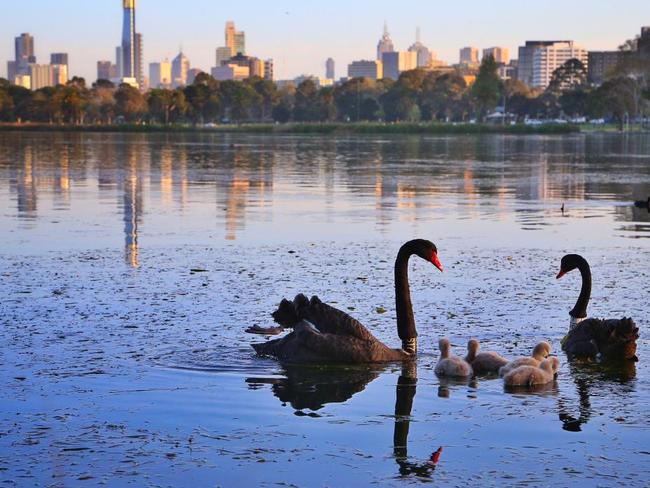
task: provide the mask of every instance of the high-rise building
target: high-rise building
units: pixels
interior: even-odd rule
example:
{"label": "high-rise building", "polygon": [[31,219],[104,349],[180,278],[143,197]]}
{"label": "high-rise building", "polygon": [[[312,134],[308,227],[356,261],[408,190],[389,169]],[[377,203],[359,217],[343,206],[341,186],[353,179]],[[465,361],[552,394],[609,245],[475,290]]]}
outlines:
{"label": "high-rise building", "polygon": [[264,79],[266,80],[273,81],[274,79],[274,63],[273,59],[268,59],[264,61]]}
{"label": "high-rise building", "polygon": [[250,76],[250,68],[247,66],[242,66],[235,64],[227,64],[221,66],[213,67],[211,71],[212,76],[216,79],[221,81],[228,80],[236,80],[240,81],[245,79]]}
{"label": "high-rise building", "polygon": [[231,48],[227,47],[220,47],[216,49],[216,66],[220,66],[229,61],[233,55]]}
{"label": "high-rise building", "polygon": [[162,88],[169,88],[172,84],[172,64],[166,60],[158,63],[149,63],[149,79],[150,87],[155,89]]}
{"label": "high-rise building", "polygon": [[51,64],[52,74],[52,85],[65,85],[68,81],[68,64]]}
{"label": "high-rise building", "polygon": [[325,77],[328,79],[335,79],[335,62],[333,58],[328,58],[325,64],[326,68],[326,72]]}
{"label": "high-rise building", "polygon": [[181,49],[181,52],[176,56],[172,62],[172,82],[174,87],[186,86],[187,82],[188,72],[190,68],[190,60],[184,54]]}
{"label": "high-rise building", "polygon": [[389,52],[383,53],[382,59],[383,69],[383,77],[395,80],[399,78],[400,73],[417,68],[417,52],[405,52],[401,51],[399,52]]}
{"label": "high-rise building", "polygon": [[251,77],[256,76],[262,78],[264,77],[264,73],[265,67],[264,61],[258,58],[254,57],[249,57],[249,63],[250,75]]}
{"label": "high-rise building", "polygon": [[360,60],[358,61],[354,61],[348,65],[348,78],[357,78],[361,77],[376,80],[383,78],[383,66],[381,61],[373,60]]}
{"label": "high-rise building", "polygon": [[417,68],[425,68],[429,66],[433,57],[431,51],[421,42],[420,33],[420,29],[419,26],[416,30],[416,42],[409,47],[408,51],[416,53],[417,59]]}
{"label": "high-rise building", "polygon": [[37,90],[41,88],[48,87],[53,85],[53,80],[52,65],[48,64],[39,64],[33,63],[29,65],[29,74],[31,81],[31,90]]}
{"label": "high-rise building", "polygon": [[521,81],[532,87],[547,88],[550,82],[554,71],[570,59],[577,59],[583,63],[587,68],[588,64],[588,52],[582,47],[572,41],[526,41],[525,46],[519,47],[519,53],[517,73],[517,78]]}
{"label": "high-rise building", "polygon": [[116,78],[122,78],[123,62],[122,51],[122,47],[118,45],[115,49],[116,57],[116,64],[115,62],[117,69],[116,74]]}
{"label": "high-rise building", "polygon": [[54,65],[56,64],[63,65],[68,65],[68,53],[51,53],[50,58],[50,63]]}
{"label": "high-rise building", "polygon": [[15,38],[15,57],[17,73],[20,74],[28,74],[30,64],[36,63],[36,58],[34,54],[34,37],[27,33],[22,33],[20,36]]}
{"label": "high-rise building", "polygon": [[192,68],[188,70],[187,79],[187,84],[189,85],[193,84],[197,76],[203,72],[201,69],[197,68]]}
{"label": "high-rise building", "polygon": [[242,31],[237,31],[235,25],[234,21],[227,21],[225,27],[225,43],[226,47],[230,49],[231,56],[239,54],[246,54],[245,41],[245,33]]}
{"label": "high-rise building", "polygon": [[245,32],[243,31],[237,31],[235,34],[234,53],[237,54],[241,54],[245,55],[246,53]]}
{"label": "high-rise building", "polygon": [[524,46],[520,46],[518,49],[518,56],[517,79],[522,82],[530,86],[533,86],[533,57],[535,50],[556,44],[567,42],[570,41],[526,41]]}
{"label": "high-rise building", "polygon": [[135,78],[140,89],[144,89],[144,85],[145,81],[144,77],[143,54],[143,39],[141,33],[136,33],[135,38],[135,59],[134,63],[135,69]]}
{"label": "high-rise building", "polygon": [[17,71],[17,65],[16,61],[11,60],[7,62],[7,80],[11,83],[16,83],[15,80],[18,76]]}
{"label": "high-rise building", "polygon": [[616,66],[624,59],[631,54],[630,52],[617,50],[618,51],[592,51],[588,52],[588,81],[593,84],[598,85],[602,84],[605,80],[608,74],[613,71]]}
{"label": "high-rise building", "polygon": [[115,65],[109,61],[97,61],[97,80],[109,80],[115,77],[113,69]]}
{"label": "high-rise building", "polygon": [[474,65],[479,63],[479,52],[477,48],[469,46],[464,48],[460,49],[459,58],[459,64]]}
{"label": "high-rise building", "polygon": [[394,52],[394,47],[393,42],[390,36],[386,22],[384,24],[383,34],[377,45],[377,60],[382,61],[384,53]]}
{"label": "high-rise building", "polygon": [[509,54],[509,50],[504,47],[492,47],[483,49],[483,59],[487,58],[488,56],[492,56],[496,63],[507,65],[510,61]]}
{"label": "high-rise building", "polygon": [[136,0],[123,0],[123,25],[121,50],[122,64],[121,74],[123,78],[136,78],[136,19]]}
{"label": "high-rise building", "polygon": [[[237,54],[235,50],[235,36],[236,30],[234,21],[227,21],[225,25],[225,45],[230,51],[230,56]],[[219,64],[216,65],[219,66]]]}

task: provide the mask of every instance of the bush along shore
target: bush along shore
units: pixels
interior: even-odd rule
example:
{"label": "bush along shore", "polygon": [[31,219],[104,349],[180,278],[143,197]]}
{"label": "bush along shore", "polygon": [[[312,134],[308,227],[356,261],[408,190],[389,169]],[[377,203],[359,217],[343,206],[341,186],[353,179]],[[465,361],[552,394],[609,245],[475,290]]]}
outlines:
{"label": "bush along shore", "polygon": [[187,133],[191,132],[212,133],[260,133],[283,134],[413,134],[566,134],[580,132],[580,126],[572,124],[557,124],[527,125],[523,124],[503,125],[461,123],[454,124],[448,123],[364,123],[287,123],[283,124],[269,123],[231,124],[200,126],[177,124],[119,124],[85,125],[65,124],[11,123],[0,124],[0,131],[69,132],[110,132],[133,133]]}

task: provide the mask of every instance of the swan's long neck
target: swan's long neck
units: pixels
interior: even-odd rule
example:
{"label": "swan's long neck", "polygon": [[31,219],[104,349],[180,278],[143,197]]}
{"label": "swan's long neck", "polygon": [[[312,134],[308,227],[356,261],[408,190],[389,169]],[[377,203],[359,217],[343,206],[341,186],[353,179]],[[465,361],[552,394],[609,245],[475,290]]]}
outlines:
{"label": "swan's long neck", "polygon": [[413,354],[417,353],[417,334],[412,306],[408,276],[408,261],[413,252],[405,245],[400,250],[395,262],[395,282],[396,304],[397,326],[399,336],[402,341],[402,348],[407,352]]}
{"label": "swan's long neck", "polygon": [[578,323],[582,319],[587,318],[587,307],[590,299],[592,282],[590,268],[586,260],[581,258],[578,264],[578,268],[581,274],[582,280],[582,284],[580,294],[574,308],[570,311],[570,315],[572,318],[572,322]]}

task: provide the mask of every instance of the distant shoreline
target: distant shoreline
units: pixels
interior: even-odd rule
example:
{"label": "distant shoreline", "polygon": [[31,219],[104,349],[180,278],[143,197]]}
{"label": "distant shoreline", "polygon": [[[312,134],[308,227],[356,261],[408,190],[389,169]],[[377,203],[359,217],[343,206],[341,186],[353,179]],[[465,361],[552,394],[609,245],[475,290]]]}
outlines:
{"label": "distant shoreline", "polygon": [[108,132],[131,133],[222,133],[285,134],[313,134],[317,135],[338,134],[438,134],[442,135],[485,134],[523,135],[534,134],[569,134],[582,132],[580,126],[571,124],[526,125],[522,124],[510,125],[468,124],[414,123],[404,122],[402,123],[292,123],[280,124],[266,123],[234,125],[236,124],[227,124],[211,126],[122,124],[102,125],[35,124],[31,123],[15,124],[0,124],[0,131],[25,131],[72,132]]}

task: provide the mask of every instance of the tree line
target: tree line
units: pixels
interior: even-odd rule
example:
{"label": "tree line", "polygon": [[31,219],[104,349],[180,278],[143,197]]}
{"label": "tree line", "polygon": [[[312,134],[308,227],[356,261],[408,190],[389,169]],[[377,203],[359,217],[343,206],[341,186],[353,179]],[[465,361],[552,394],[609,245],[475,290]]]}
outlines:
{"label": "tree line", "polygon": [[120,122],[162,124],[204,124],[229,122],[240,123],[247,122],[412,121],[465,122],[474,120],[483,121],[498,108],[519,121],[529,118],[544,119],[585,116],[593,118],[611,118],[621,123],[628,118],[634,118],[644,114],[650,99],[650,70],[647,62],[634,59],[617,68],[601,86],[593,87],[587,81],[587,71],[581,62],[574,59],[557,69],[548,88],[544,90],[532,89],[517,80],[502,81],[498,75],[498,65],[489,57],[483,60],[473,83],[459,71],[440,72],[417,69],[402,73],[397,81],[354,78],[334,87],[319,87],[309,78],[298,85],[279,88],[271,81],[256,77],[240,81],[218,81],[206,73],[199,74],[191,85],[175,89],[151,89],[146,94],[126,84],[116,86],[108,80],[99,80],[88,87],[83,78],[75,77],[66,84],[32,91],[0,79],[0,121],[69,124],[112,124]]}

